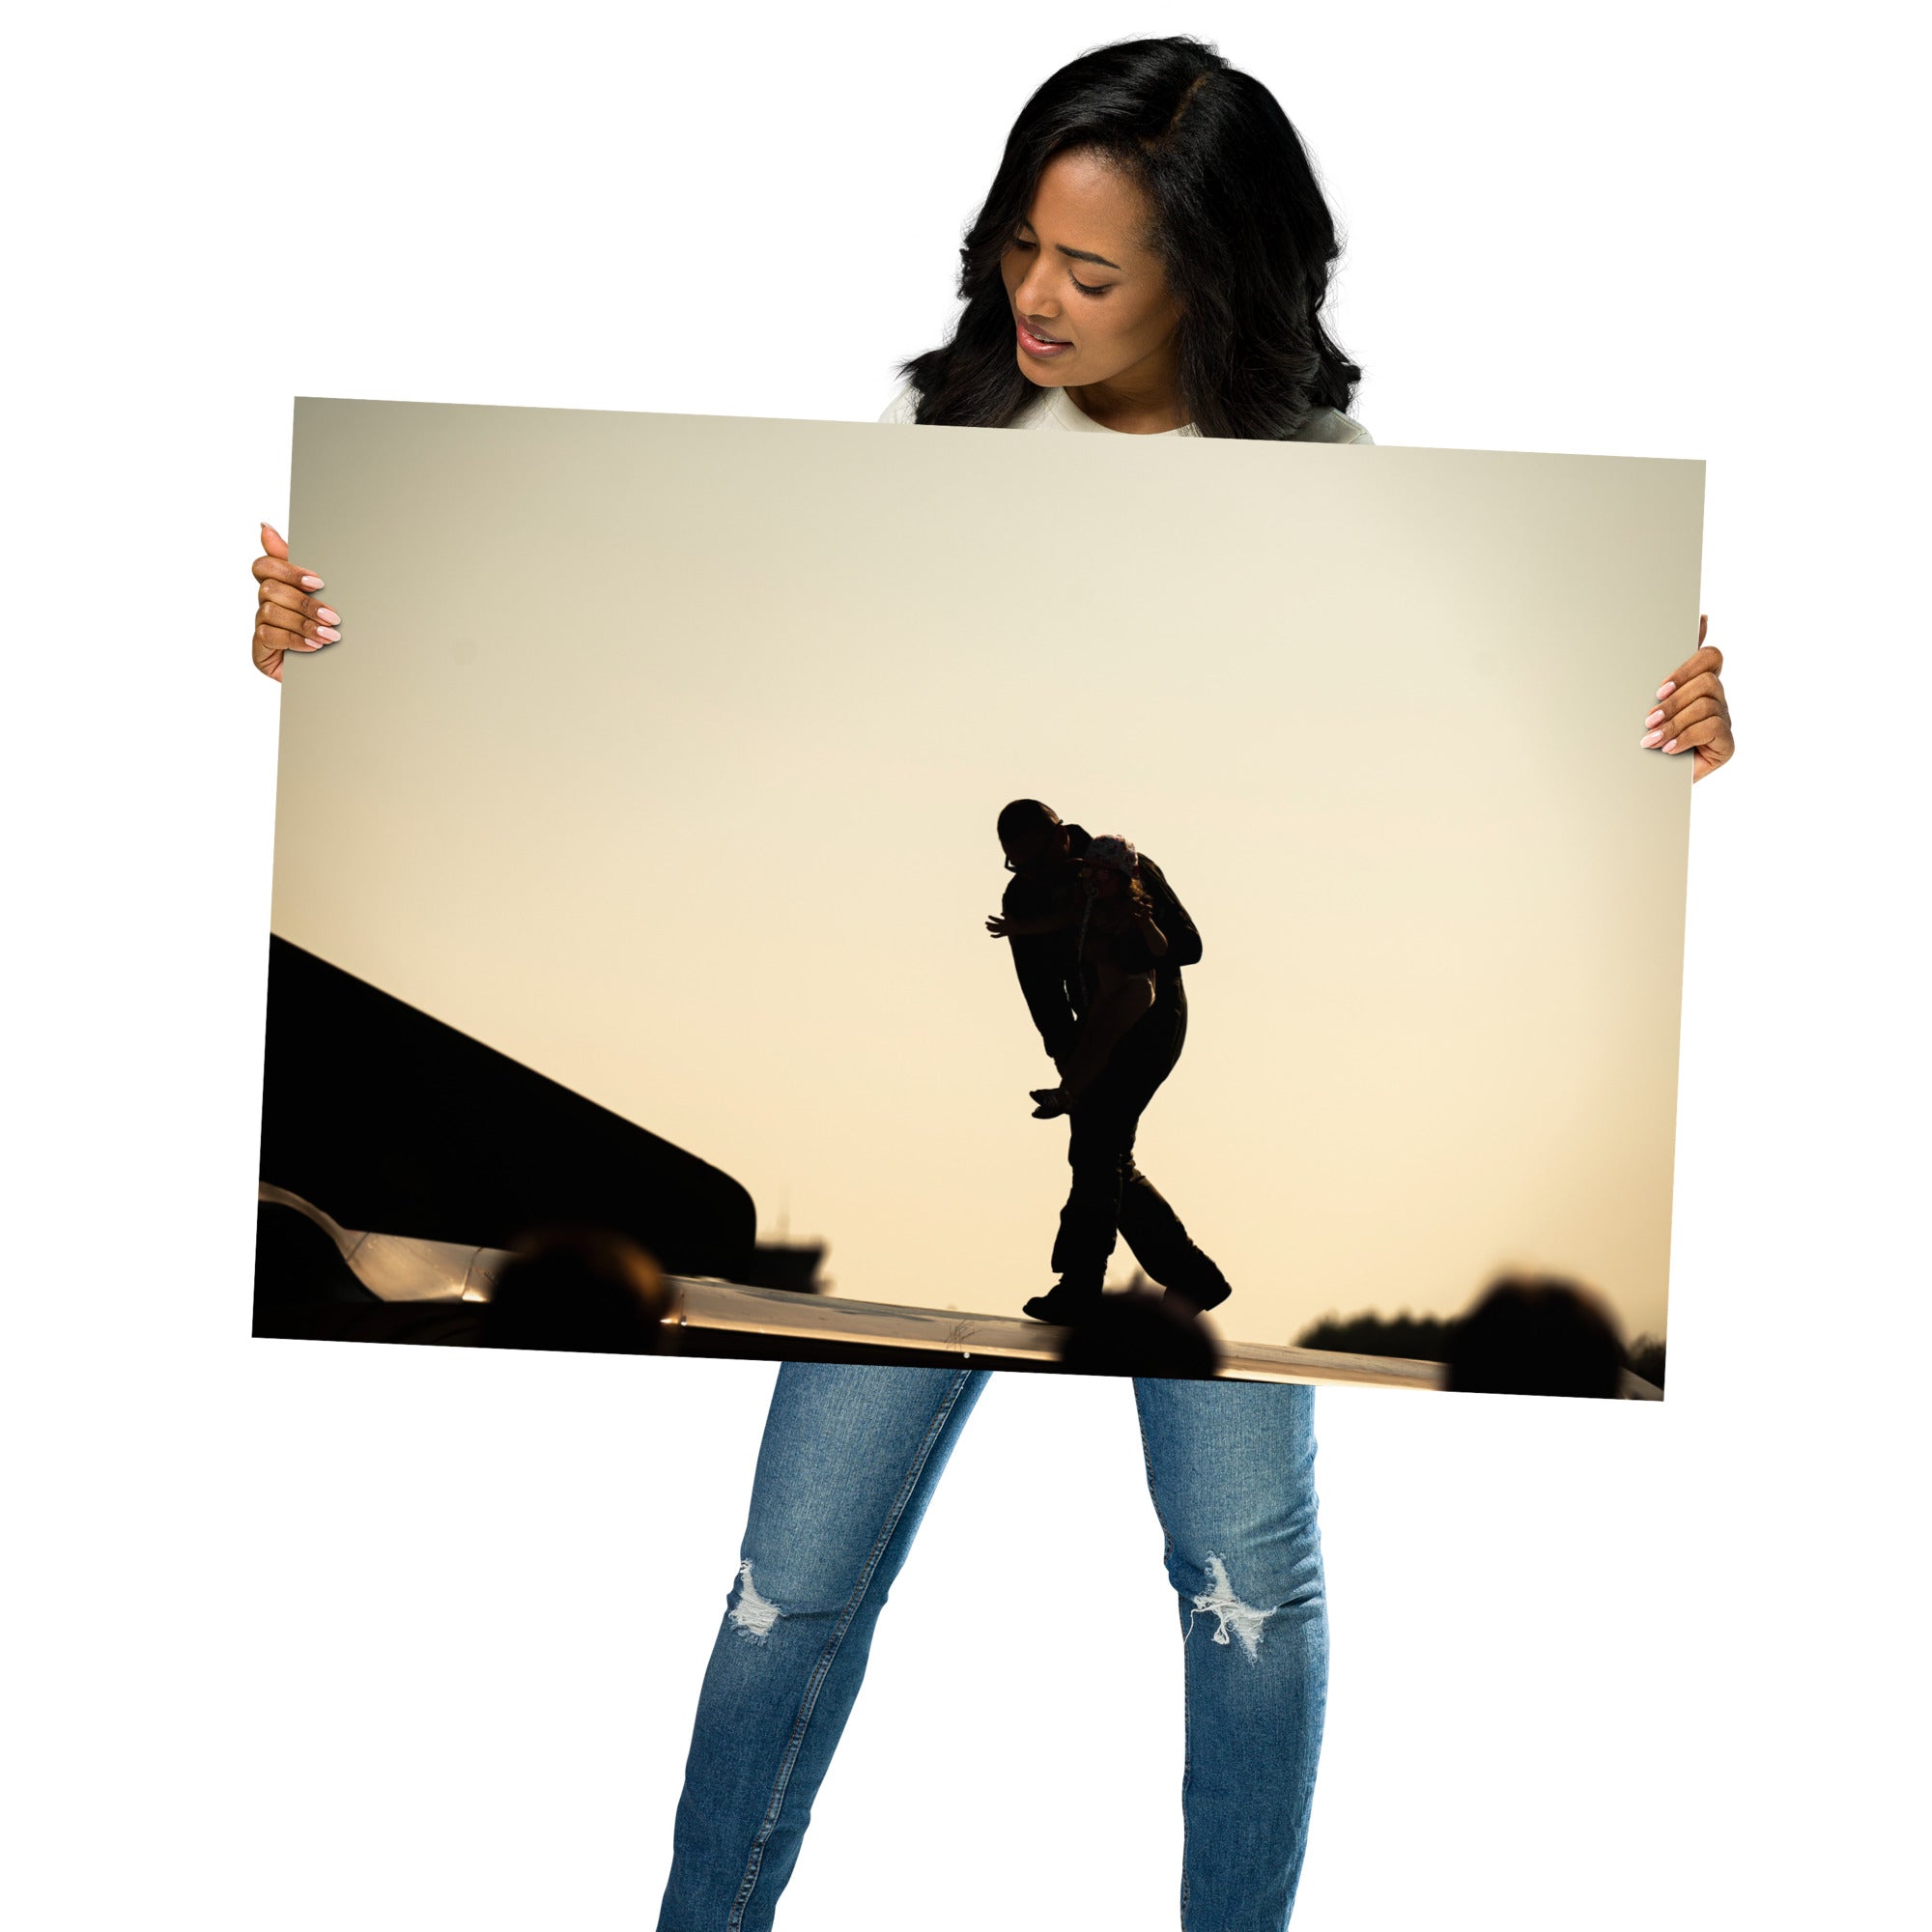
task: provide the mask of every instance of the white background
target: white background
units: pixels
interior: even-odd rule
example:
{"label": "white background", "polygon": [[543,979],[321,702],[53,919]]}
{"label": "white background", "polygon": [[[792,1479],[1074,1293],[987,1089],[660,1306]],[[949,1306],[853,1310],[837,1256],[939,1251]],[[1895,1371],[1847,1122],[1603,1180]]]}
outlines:
{"label": "white background", "polygon": [[[24,1926],[623,1928],[652,1923],[697,1678],[732,1569],[770,1368],[246,1342],[276,693],[246,667],[255,519],[283,513],[293,393],[810,416],[872,416],[949,315],[955,241],[1029,88],[1083,45],[1134,31],[1200,31],[1275,89],[1312,146],[1351,241],[1335,329],[1370,373],[1357,409],[1380,441],[1700,457],[1710,461],[1706,596],[1740,727],[1738,761],[1694,798],[1668,1403],[1660,1410],[1324,1391],[1321,1469],[1335,1643],[1330,1732],[1296,1928],[1896,1925],[1913,1919],[1923,1688],[1918,1412],[1925,1334],[1920,653],[1921,214],[1905,11],[1676,5],[984,10],[537,9],[511,28],[453,7],[103,9],[11,36],[0,113],[10,194],[7,643],[9,1276],[4,1369],[7,1917]],[[1170,1927],[1179,1850],[1179,1651],[1122,1388],[1001,1380],[970,1429],[900,1587],[781,1920],[789,1932],[878,1926]]]}

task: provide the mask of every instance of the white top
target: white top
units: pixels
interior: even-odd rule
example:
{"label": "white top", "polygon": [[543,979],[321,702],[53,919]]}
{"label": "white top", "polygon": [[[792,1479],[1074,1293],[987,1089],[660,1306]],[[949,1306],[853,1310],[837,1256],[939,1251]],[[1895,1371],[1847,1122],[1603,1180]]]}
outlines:
{"label": "white top", "polygon": [[[1043,387],[1009,427],[1020,429],[1087,432],[1104,434],[1132,434],[1113,430],[1085,414],[1063,387]],[[1338,444],[1371,444],[1373,440],[1365,427],[1343,412],[1329,408],[1315,411],[1293,440]],[[877,420],[886,423],[912,424],[915,420],[918,394],[911,384],[904,386]],[[1198,436],[1198,430],[1190,423],[1170,431],[1151,434],[1171,436]]]}

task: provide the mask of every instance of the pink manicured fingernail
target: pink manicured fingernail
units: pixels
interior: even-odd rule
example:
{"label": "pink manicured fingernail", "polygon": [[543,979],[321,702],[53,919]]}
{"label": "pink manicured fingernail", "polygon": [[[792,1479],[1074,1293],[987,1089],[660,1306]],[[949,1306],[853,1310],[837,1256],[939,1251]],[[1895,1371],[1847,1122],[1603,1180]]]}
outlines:
{"label": "pink manicured fingernail", "polygon": [[1661,700],[1670,695],[1676,688],[1674,681],[1665,683],[1659,688],[1656,694],[1656,697]]}
{"label": "pink manicured fingernail", "polygon": [[314,590],[323,587],[324,581],[320,577],[310,574],[304,574],[299,581],[303,588]]}
{"label": "pink manicured fingernail", "polygon": [[[1644,722],[1648,725],[1653,725],[1659,724],[1664,716],[1661,708],[1651,712]],[[332,613],[324,613],[333,621]]]}
{"label": "pink manicured fingernail", "polygon": [[340,631],[327,626],[320,626],[317,635],[320,639],[329,642],[338,641],[341,636]]}
{"label": "pink manicured fingernail", "polygon": [[1658,744],[1662,737],[1662,732],[1654,730],[1640,740],[1640,748],[1649,748]]}
{"label": "pink manicured fingernail", "polygon": [[336,624],[340,622],[339,615],[327,606],[318,607],[316,614],[319,620],[327,624]]}
{"label": "pink manicured fingernail", "polygon": [[1662,746],[1663,752],[1667,753],[1677,752],[1679,740],[1673,739]]}

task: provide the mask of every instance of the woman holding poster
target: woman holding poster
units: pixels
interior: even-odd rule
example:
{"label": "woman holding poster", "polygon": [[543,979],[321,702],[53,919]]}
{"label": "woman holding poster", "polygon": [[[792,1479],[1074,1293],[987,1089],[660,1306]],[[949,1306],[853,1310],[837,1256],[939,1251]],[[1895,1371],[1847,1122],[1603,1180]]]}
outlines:
{"label": "woman holding poster", "polygon": [[[961,253],[961,310],[950,340],[913,361],[886,421],[1070,432],[1367,442],[1348,412],[1360,373],[1326,334],[1321,315],[1339,242],[1297,134],[1267,89],[1197,42],[1134,41],[1089,53],[1053,74],[1024,106]],[[700,1697],[659,1932],[753,1932],[772,1924],[817,1791],[858,1693],[877,1618],[960,1432],[983,1389],[986,1372],[786,1364],[777,1379],[738,1565]],[[1187,1714],[1181,1921],[1192,1932],[1278,1932],[1289,1921],[1302,1862],[1325,1707],[1327,1629],[1313,1477],[1312,1391],[1299,1385],[1144,1379],[1135,1384],[1147,1467],[1182,1630]],[[1716,651],[1706,648],[1670,671],[1640,729],[1640,744],[1715,771],[1734,749]],[[340,639],[340,620],[271,531],[265,533],[254,659],[275,677],[286,650],[322,650]]]}

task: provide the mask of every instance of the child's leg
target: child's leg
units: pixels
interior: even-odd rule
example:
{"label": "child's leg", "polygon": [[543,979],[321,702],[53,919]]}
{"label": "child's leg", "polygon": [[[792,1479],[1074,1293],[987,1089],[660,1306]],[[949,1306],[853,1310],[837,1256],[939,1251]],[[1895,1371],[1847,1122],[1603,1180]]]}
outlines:
{"label": "child's leg", "polygon": [[1155,992],[1152,973],[1127,975],[1112,986],[1104,986],[1097,1001],[1083,1021],[1071,1055],[1063,1070],[1062,1090],[1074,1099],[1098,1076],[1119,1041],[1153,1007]]}

